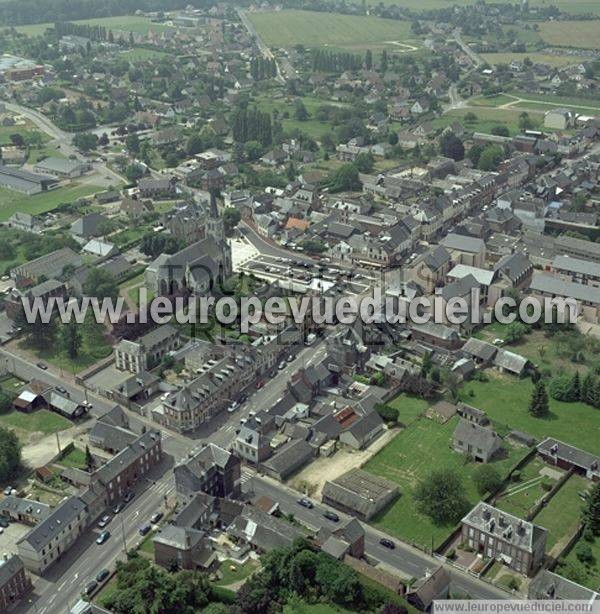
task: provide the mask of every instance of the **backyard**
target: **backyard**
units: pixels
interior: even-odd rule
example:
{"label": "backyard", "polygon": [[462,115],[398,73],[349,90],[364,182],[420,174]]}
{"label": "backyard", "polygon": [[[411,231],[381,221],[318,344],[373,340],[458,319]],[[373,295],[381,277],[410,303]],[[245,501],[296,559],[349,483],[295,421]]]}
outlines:
{"label": "backyard", "polygon": [[20,440],[25,443],[29,441],[31,434],[38,432],[47,435],[67,429],[72,426],[71,422],[58,414],[44,409],[40,409],[30,413],[26,413],[15,410],[0,415],[0,425],[4,427],[14,429]]}
{"label": "backyard", "polygon": [[260,564],[256,561],[252,559],[248,559],[243,563],[228,559],[220,562],[219,572],[222,577],[215,583],[220,586],[229,586],[241,582],[247,578],[259,568]]}
{"label": "backyard", "polygon": [[[477,107],[452,110],[440,117],[433,120],[432,123],[435,128],[443,128],[450,125],[458,120],[463,126],[466,131],[490,133],[492,128],[501,125],[505,125],[508,129],[511,135],[515,135],[521,131],[519,127],[519,117],[523,110],[502,108],[486,107]],[[529,113],[534,128],[541,125],[543,118],[543,113]],[[464,119],[468,113],[475,115],[476,119],[468,120]]]}
{"label": "backyard", "polygon": [[[564,559],[561,559],[558,573],[594,590],[597,590],[600,585],[600,537],[595,537],[590,543],[582,537],[575,545]],[[590,548],[592,555],[592,560],[585,564],[581,563],[577,556],[578,547],[587,546]]]}
{"label": "backyard", "polygon": [[[474,505],[480,498],[473,483],[473,472],[479,465],[473,462],[468,462],[466,456],[456,452],[451,447],[453,433],[459,418],[455,417],[443,425],[425,418],[418,418],[397,436],[364,466],[365,470],[398,483],[400,490],[400,496],[393,506],[375,519],[374,525],[385,531],[426,548],[436,547],[447,537],[455,526],[451,524],[437,525],[428,517],[417,511],[413,493],[417,485],[433,470],[439,468],[454,468],[461,476],[469,502]],[[506,452],[491,463],[503,476],[527,453],[523,448],[514,448],[505,444]]]}
{"label": "backyard", "polygon": [[506,435],[510,429],[523,431],[540,440],[550,436],[574,445],[593,454],[600,454],[600,422],[598,418],[598,411],[589,405],[580,402],[572,403],[559,402],[553,399],[549,400],[550,414],[543,418],[534,417],[529,413],[528,408],[533,389],[531,379],[522,379],[488,370],[489,381],[472,381],[465,383],[460,391],[461,400],[486,412],[501,435]]}

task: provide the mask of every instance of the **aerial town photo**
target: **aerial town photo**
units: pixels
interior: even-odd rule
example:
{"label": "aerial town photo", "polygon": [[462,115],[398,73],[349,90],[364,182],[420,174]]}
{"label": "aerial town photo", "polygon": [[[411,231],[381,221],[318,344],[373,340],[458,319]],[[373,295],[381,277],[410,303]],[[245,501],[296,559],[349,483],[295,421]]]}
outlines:
{"label": "aerial town photo", "polygon": [[235,614],[600,613],[600,0],[0,0],[0,614]]}

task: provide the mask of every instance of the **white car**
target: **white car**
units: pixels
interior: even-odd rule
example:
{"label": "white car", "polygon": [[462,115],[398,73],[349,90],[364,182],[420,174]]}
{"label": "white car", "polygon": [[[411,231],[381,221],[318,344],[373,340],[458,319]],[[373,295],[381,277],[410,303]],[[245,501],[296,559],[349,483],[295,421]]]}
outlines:
{"label": "white car", "polygon": [[168,399],[169,395],[169,393],[166,393],[164,394],[160,397],[161,402],[162,401],[166,401]]}
{"label": "white car", "polygon": [[231,413],[235,412],[239,405],[237,401],[234,401],[228,408],[227,412]]}

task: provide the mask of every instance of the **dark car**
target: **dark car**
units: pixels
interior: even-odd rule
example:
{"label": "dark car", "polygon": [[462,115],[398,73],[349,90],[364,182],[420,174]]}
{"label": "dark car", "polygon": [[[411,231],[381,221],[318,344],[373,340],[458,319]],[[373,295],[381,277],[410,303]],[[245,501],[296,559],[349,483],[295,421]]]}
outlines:
{"label": "dark car", "polygon": [[386,538],[382,538],[379,542],[381,545],[389,549],[395,549],[395,543],[391,540]]}
{"label": "dark car", "polygon": [[339,516],[335,513],[331,511],[327,510],[323,514],[324,517],[329,520],[333,522],[338,522],[339,520]]}
{"label": "dark car", "polygon": [[38,362],[36,366],[40,369],[45,370],[49,369],[48,368],[48,367],[45,363],[39,362]]}
{"label": "dark car", "polygon": [[110,573],[108,569],[103,569],[97,574],[96,578],[96,582],[101,583],[110,575]]}
{"label": "dark car", "polygon": [[63,394],[66,394],[67,392],[67,390],[62,386],[57,386],[56,385],[55,390]]}
{"label": "dark car", "polygon": [[139,528],[139,534],[143,536],[147,535],[150,531],[151,529],[151,525],[149,524],[145,524]]}
{"label": "dark car", "polygon": [[134,497],[134,493],[132,491],[128,491],[124,496],[123,499],[125,503],[129,503],[133,498]]}
{"label": "dark car", "polygon": [[98,584],[95,580],[91,580],[93,581],[88,582],[82,591],[83,596],[88,596],[92,594],[96,588],[97,588]]}
{"label": "dark car", "polygon": [[159,522],[162,518],[163,517],[163,513],[161,512],[155,512],[151,517],[150,519],[151,523],[155,524]]}
{"label": "dark car", "polygon": [[5,528],[7,528],[9,525],[10,524],[8,519],[4,516],[0,516],[0,527]]}
{"label": "dark car", "polygon": [[99,545],[100,545],[104,544],[110,537],[110,532],[108,531],[102,531],[99,535],[95,542]]}
{"label": "dark car", "polygon": [[311,509],[314,507],[313,503],[307,498],[302,498],[298,500],[298,504],[306,508]]}

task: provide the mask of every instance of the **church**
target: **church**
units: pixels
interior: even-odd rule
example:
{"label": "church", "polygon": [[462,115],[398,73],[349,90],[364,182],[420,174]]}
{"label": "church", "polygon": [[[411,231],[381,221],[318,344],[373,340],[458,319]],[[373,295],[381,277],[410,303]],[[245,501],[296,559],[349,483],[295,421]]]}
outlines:
{"label": "church", "polygon": [[186,289],[195,294],[206,294],[218,283],[230,276],[232,272],[231,248],[226,239],[223,220],[219,212],[217,204],[216,191],[211,190],[204,238],[195,242],[172,255],[166,254],[161,254],[147,267],[145,275],[146,287],[157,296],[164,296],[179,293]]}

